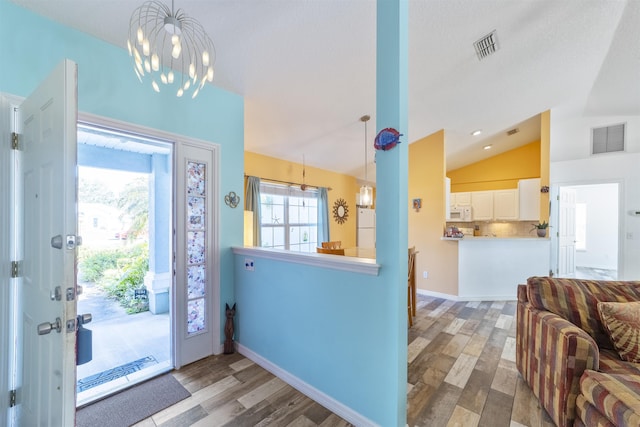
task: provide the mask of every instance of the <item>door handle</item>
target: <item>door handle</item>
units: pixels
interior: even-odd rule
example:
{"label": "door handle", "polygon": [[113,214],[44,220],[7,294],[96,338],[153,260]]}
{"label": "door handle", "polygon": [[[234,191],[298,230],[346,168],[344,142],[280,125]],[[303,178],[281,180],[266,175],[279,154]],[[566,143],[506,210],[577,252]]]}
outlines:
{"label": "door handle", "polygon": [[39,324],[37,328],[38,334],[39,335],[44,335],[49,334],[52,330],[56,330],[56,332],[60,333],[62,328],[62,323],[61,318],[57,317],[54,323],[46,322]]}

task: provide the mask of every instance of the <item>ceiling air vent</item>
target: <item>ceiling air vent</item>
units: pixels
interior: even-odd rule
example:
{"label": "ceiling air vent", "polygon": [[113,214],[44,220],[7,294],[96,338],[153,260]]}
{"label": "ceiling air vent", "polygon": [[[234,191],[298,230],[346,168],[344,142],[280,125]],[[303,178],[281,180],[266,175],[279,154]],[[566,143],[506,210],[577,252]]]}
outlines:
{"label": "ceiling air vent", "polygon": [[512,129],[508,131],[507,130],[507,135],[510,136],[511,136],[519,132],[519,129],[518,128],[514,128]]}
{"label": "ceiling air vent", "polygon": [[479,60],[481,60],[494,53],[499,49],[499,46],[497,37],[496,30],[492,31],[492,32],[478,40],[474,43],[474,47]]}
{"label": "ceiling air vent", "polygon": [[610,126],[592,129],[592,154],[597,154],[624,151],[625,128],[625,124],[619,124]]}

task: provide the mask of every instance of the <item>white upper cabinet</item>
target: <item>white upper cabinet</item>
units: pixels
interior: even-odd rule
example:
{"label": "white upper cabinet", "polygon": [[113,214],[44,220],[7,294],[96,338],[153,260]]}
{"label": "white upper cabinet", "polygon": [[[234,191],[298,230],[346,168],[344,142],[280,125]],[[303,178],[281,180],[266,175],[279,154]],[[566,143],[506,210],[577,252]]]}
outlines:
{"label": "white upper cabinet", "polygon": [[492,220],[494,212],[493,211],[493,199],[494,191],[475,191],[470,193],[471,197],[471,201],[472,211],[473,220]]}
{"label": "white upper cabinet", "polygon": [[518,185],[519,193],[519,220],[525,220],[538,221],[540,216],[540,190],[541,182],[540,178],[535,178],[529,179],[520,180]]}
{"label": "white upper cabinet", "polygon": [[469,206],[472,204],[471,197],[471,193],[469,192],[459,192],[455,193],[451,193],[450,206]]}
{"label": "white upper cabinet", "polygon": [[493,193],[494,219],[497,220],[519,220],[519,206],[518,189],[510,189],[508,190],[495,190]]}

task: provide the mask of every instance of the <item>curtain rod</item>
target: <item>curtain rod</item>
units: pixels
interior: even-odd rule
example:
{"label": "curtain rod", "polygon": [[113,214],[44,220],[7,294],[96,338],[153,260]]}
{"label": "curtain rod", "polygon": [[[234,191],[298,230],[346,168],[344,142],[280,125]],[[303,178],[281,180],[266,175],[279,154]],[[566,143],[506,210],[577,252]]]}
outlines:
{"label": "curtain rod", "polygon": [[[303,184],[288,181],[284,181],[275,179],[259,177],[257,177],[261,180],[278,183],[289,185],[301,186]],[[316,188],[317,189],[321,188],[321,187],[308,184],[304,184],[308,187]],[[251,175],[244,174],[245,179]],[[333,189],[330,187],[327,187],[328,192],[329,191]]]}

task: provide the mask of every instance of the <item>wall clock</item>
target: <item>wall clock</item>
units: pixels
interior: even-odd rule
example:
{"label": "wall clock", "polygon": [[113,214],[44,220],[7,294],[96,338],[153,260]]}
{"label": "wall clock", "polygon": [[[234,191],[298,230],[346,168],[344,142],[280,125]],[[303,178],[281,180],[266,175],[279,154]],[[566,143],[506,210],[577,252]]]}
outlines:
{"label": "wall clock", "polygon": [[348,206],[345,200],[341,198],[335,201],[332,211],[333,211],[334,220],[339,224],[343,224],[347,220],[348,216]]}

